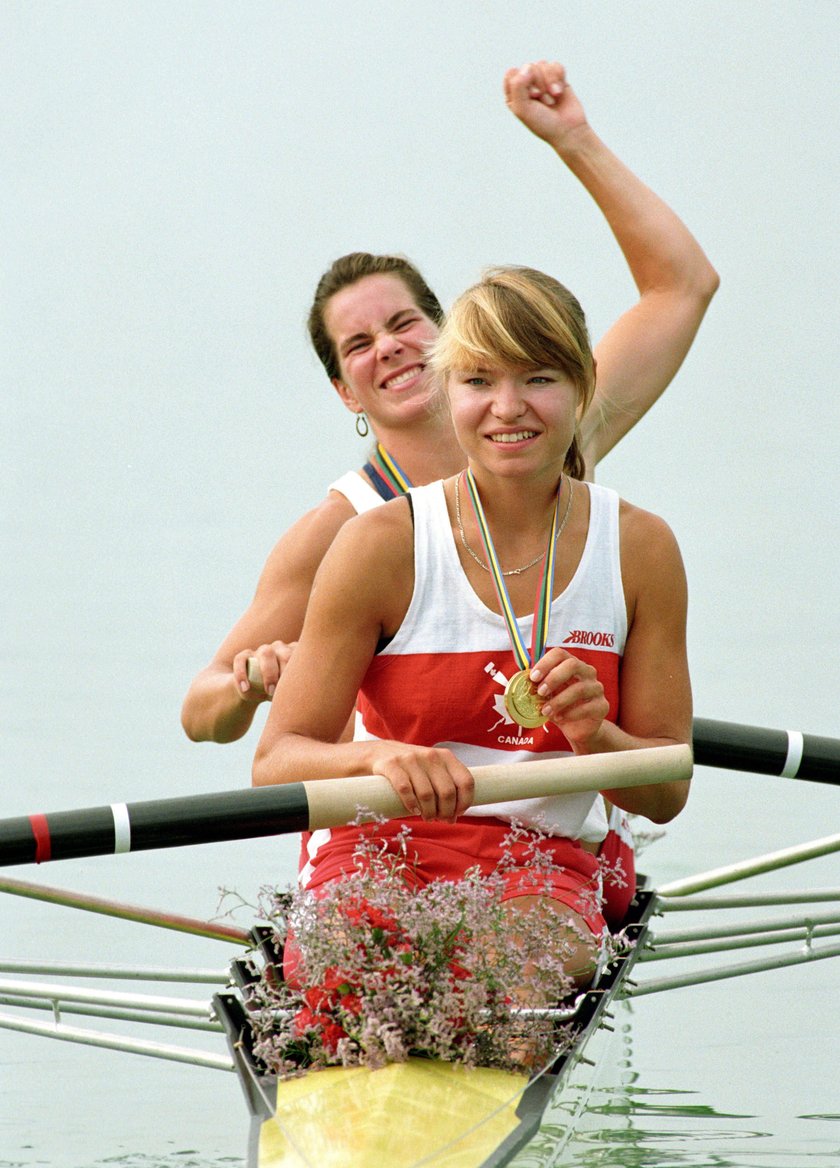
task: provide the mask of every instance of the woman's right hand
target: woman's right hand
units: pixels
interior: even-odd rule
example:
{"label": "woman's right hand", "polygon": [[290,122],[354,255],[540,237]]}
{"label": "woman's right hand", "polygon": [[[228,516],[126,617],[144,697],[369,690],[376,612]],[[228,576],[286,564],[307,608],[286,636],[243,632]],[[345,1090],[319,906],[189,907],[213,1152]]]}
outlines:
{"label": "woman's right hand", "polygon": [[451,823],[464,814],[472,803],[474,792],[474,781],[471,772],[449,749],[438,747],[422,747],[391,741],[384,741],[373,745],[372,773],[385,776],[401,800],[409,816],[419,816],[425,820],[440,820]]}
{"label": "woman's right hand", "polygon": [[234,680],[238,691],[244,700],[263,702],[273,697],[278,680],[289,661],[297,642],[274,641],[254,649],[243,649],[234,656],[232,666]]}

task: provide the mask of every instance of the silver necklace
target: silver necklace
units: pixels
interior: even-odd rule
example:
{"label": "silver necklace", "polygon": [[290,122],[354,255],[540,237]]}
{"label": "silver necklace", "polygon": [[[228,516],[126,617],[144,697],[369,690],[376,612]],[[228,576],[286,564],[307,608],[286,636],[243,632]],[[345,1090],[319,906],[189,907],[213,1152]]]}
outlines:
{"label": "silver necklace", "polygon": [[[467,541],[462,521],[461,513],[459,484],[460,474],[455,478],[455,494],[456,520],[462,544],[464,548],[476,563],[485,571],[489,572],[489,567],[480,558]],[[555,544],[564,530],[570,515],[573,493],[573,479],[567,475],[567,480],[569,484],[569,496],[564,514],[555,536]],[[521,567],[501,572],[505,577],[524,573],[545,558],[545,552],[543,552],[527,564]]]}

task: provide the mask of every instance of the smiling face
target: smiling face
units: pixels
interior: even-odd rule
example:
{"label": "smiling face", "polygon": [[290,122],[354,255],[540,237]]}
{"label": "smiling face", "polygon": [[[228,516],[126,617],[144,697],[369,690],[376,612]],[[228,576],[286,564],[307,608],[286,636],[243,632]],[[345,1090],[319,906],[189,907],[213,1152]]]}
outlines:
{"label": "smiling face", "polygon": [[488,271],[483,279],[456,299],[428,359],[434,375],[447,386],[458,441],[471,459],[493,458],[493,465],[507,473],[533,454],[550,462],[556,459],[559,443],[563,450],[559,470],[581,479],[586,474],[575,431],[576,415],[586,409],[594,389],[595,366],[583,312],[575,297],[552,277],[530,268],[499,268]]}
{"label": "smiling face", "polygon": [[391,425],[408,423],[418,412],[426,413],[430,395],[426,366],[426,349],[438,336],[438,327],[418,307],[407,285],[397,276],[389,274],[368,275],[331,296],[324,312],[324,320],[338,357],[340,376],[331,381],[348,408],[354,412],[365,411],[374,424]]}
{"label": "smiling face", "polygon": [[447,389],[453,422],[458,440],[474,469],[484,468],[503,476],[544,472],[554,483],[563,469],[565,458],[574,438],[579,389],[570,376],[561,370],[552,368],[502,368],[493,369],[452,370],[448,376]]}

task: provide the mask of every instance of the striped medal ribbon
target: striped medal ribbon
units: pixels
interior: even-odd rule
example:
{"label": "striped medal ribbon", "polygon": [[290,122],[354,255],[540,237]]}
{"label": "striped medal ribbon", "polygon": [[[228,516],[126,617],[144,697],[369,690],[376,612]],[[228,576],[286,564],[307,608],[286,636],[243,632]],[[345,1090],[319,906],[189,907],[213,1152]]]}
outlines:
{"label": "striped medal ribbon", "polygon": [[394,458],[385,449],[381,443],[377,443],[376,447],[371,459],[364,467],[377,492],[383,499],[388,500],[406,494],[413,485]]}
{"label": "striped medal ribbon", "polygon": [[544,725],[549,719],[541,713],[542,700],[537,694],[529,676],[530,668],[543,654],[547,638],[554,578],[556,540],[562,481],[562,476],[557,491],[555,507],[534,608],[530,652],[524,641],[517,622],[472,471],[467,469],[463,476],[479,529],[489,568],[519,670],[508,681],[504,696],[505,707],[513,721],[521,727],[532,728]]}

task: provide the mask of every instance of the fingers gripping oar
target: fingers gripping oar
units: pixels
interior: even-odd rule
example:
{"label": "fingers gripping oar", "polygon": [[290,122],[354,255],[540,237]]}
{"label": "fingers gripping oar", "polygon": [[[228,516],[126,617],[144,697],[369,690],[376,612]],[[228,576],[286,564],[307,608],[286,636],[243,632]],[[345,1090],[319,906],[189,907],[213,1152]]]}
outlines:
{"label": "fingers gripping oar", "polygon": [[[313,781],[127,804],[123,803],[78,810],[0,819],[0,866],[266,836],[338,826],[356,821],[360,808],[373,817],[398,818],[405,815],[404,807],[388,781],[379,775]],[[693,770],[690,747],[677,745],[623,752],[473,768],[476,805],[586,791],[607,790],[689,779]]]}

